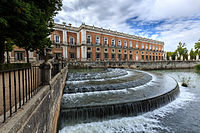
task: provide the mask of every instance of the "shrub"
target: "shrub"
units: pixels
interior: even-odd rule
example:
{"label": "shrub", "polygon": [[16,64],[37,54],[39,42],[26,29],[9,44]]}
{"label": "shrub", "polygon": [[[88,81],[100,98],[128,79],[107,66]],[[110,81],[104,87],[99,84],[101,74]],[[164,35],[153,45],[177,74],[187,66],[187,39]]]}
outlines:
{"label": "shrub", "polygon": [[182,86],[187,87],[188,87],[189,83],[190,83],[191,77],[187,78],[186,77],[182,77],[180,78],[179,74],[178,76],[182,83],[181,84]]}
{"label": "shrub", "polygon": [[195,70],[200,71],[200,64],[198,64],[194,66]]}

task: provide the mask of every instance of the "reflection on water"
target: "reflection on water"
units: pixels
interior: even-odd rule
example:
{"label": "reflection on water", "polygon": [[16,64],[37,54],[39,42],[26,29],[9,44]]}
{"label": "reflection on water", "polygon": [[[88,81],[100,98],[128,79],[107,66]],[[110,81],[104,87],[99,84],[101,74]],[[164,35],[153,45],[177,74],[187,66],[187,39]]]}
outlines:
{"label": "reflection on water", "polygon": [[200,129],[200,75],[193,70],[188,70],[190,69],[185,70],[167,70],[155,71],[172,77],[176,79],[180,85],[181,81],[181,77],[185,77],[187,78],[191,77],[191,79],[189,87],[180,87],[180,94],[178,98],[174,101],[162,107],[151,112],[146,113],[142,115],[133,117],[125,117],[112,120],[107,120],[99,122],[94,122],[88,123],[78,124],[71,126],[66,126],[58,132],[63,133],[106,133],[123,132],[127,133],[134,132],[145,132],[149,133],[156,132],[154,133],[161,132],[169,132],[167,133],[175,132],[182,133],[186,132],[199,133]]}

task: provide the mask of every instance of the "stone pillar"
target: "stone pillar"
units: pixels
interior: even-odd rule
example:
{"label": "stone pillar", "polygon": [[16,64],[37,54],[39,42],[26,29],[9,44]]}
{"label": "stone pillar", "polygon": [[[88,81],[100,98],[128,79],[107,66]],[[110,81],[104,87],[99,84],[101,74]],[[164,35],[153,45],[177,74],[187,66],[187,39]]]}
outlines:
{"label": "stone pillar", "polygon": [[41,80],[43,85],[49,85],[50,84],[51,76],[51,70],[52,66],[50,62],[44,62],[44,63],[40,65],[41,73]]}
{"label": "stone pillar", "polygon": [[177,56],[176,54],[175,59],[177,62]]}
{"label": "stone pillar", "polygon": [[196,58],[197,62],[199,59],[199,55],[197,53]]}
{"label": "stone pillar", "polygon": [[170,55],[169,60],[172,61],[172,57]]}
{"label": "stone pillar", "polygon": [[191,58],[189,54],[188,56],[188,60],[191,60]]}
{"label": "stone pillar", "polygon": [[181,55],[181,61],[183,61],[183,55]]}

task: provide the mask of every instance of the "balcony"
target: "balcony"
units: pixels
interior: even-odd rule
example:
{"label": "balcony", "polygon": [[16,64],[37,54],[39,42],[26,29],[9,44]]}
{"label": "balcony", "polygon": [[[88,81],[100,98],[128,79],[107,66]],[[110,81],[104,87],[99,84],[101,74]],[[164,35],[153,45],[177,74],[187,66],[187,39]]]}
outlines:
{"label": "balcony", "polygon": [[108,47],[108,44],[104,44],[105,47]]}
{"label": "balcony", "polygon": [[113,45],[112,43],[111,47],[115,47],[114,43]]}
{"label": "balcony", "polygon": [[67,43],[72,46],[73,46],[77,43],[72,42]]}
{"label": "balcony", "polygon": [[92,45],[92,42],[88,41],[85,43],[88,45]]}
{"label": "balcony", "polygon": [[53,42],[56,44],[60,44],[62,42],[54,40]]}
{"label": "balcony", "polygon": [[96,42],[96,45],[100,45],[101,44]]}

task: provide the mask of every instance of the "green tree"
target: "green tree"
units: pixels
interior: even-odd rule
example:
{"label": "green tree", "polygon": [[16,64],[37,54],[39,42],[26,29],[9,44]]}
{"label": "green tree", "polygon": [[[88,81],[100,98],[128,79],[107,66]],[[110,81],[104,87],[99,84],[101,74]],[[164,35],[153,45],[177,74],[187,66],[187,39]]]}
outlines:
{"label": "green tree", "polygon": [[29,58],[28,53],[29,50],[42,50],[42,49],[51,45],[50,41],[46,39],[52,30],[53,26],[53,18],[61,9],[62,4],[62,0],[8,0],[1,0],[0,5],[0,44],[2,49],[0,49],[0,63],[4,62],[5,44],[6,38],[10,38],[14,41],[16,45],[20,47],[25,48],[27,55],[27,62],[29,62]]}
{"label": "green tree", "polygon": [[167,52],[167,60],[171,59],[169,58],[172,57],[172,60],[175,60],[176,53],[174,52]]}
{"label": "green tree", "polygon": [[26,27],[27,25],[27,21],[31,15],[30,16],[30,11],[29,4],[22,0],[1,0],[0,3],[0,47],[1,45],[0,54],[0,63],[3,63],[4,61],[5,45],[7,37],[8,38],[12,39],[13,41],[17,40],[21,35],[22,37],[24,33],[22,27]]}
{"label": "green tree", "polygon": [[21,47],[25,48],[27,56],[27,62],[29,62],[29,56],[28,52],[29,50],[34,51],[38,51],[42,50],[42,52],[44,48],[51,46],[52,43],[51,42],[49,38],[47,38],[53,30],[53,18],[57,13],[60,9],[61,11],[62,1],[60,0],[45,0],[41,1],[37,0],[29,0],[28,3],[29,1],[31,12],[31,16],[29,21],[28,19],[28,24],[29,24],[26,28],[25,26],[24,36],[22,36],[21,40],[20,38],[17,44],[20,48]]}
{"label": "green tree", "polygon": [[199,56],[200,54],[200,38],[199,41],[195,43],[195,47],[194,45],[196,51],[194,52],[198,53]]}
{"label": "green tree", "polygon": [[187,59],[188,55],[188,51],[186,47],[186,44],[184,43],[179,42],[179,43],[176,50],[175,51],[176,55],[179,55],[179,60],[182,54],[183,58],[183,59]]}
{"label": "green tree", "polygon": [[193,47],[190,51],[189,56],[190,54],[190,59],[192,60],[196,58],[196,54],[194,50],[193,52]]}

